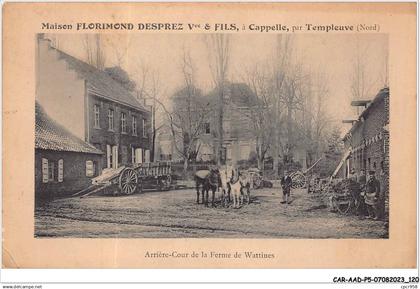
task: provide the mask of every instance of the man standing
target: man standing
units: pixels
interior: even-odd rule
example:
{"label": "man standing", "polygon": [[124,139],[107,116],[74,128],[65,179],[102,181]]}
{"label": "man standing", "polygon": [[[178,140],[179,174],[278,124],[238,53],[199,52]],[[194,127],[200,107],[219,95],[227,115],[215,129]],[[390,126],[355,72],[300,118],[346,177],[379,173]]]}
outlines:
{"label": "man standing", "polygon": [[380,189],[380,183],[375,177],[375,172],[373,171],[369,171],[369,176],[368,180],[366,184],[365,197],[365,201],[369,215],[365,218],[378,220],[379,218],[380,213],[378,210],[378,205],[381,192]]}
{"label": "man standing", "polygon": [[281,179],[281,185],[283,193],[283,201],[281,202],[282,204],[286,203],[289,204],[291,203],[290,198],[290,192],[292,185],[292,180],[287,171],[285,169],[284,174],[284,175]]}

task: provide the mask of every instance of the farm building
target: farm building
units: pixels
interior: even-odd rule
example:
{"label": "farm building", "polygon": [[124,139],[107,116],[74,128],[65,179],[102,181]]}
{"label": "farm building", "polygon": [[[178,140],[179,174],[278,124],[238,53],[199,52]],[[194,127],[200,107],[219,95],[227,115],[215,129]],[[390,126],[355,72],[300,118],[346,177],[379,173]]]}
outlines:
{"label": "farm building", "polygon": [[85,142],[73,134],[53,120],[48,116],[40,105],[36,102],[35,111],[36,124],[35,127],[35,191],[37,198],[55,196],[58,194],[68,194],[79,190],[91,184],[91,179],[99,174],[99,170],[103,153],[93,146]]}
{"label": "farm building", "polygon": [[381,181],[381,185],[384,189],[388,188],[389,164],[389,88],[384,88],[370,101],[353,101],[351,105],[359,108],[363,108],[357,119],[352,121],[352,127],[344,137],[345,151],[347,152],[345,164],[341,170],[342,177],[348,177],[351,169],[354,169],[356,175],[360,176],[362,172],[374,171],[377,178]]}
{"label": "farm building", "polygon": [[121,83],[112,78],[109,74],[62,51],[51,46],[51,42],[40,34],[38,38],[36,73],[37,77],[36,98],[51,118],[67,129],[74,135],[104,152],[98,168],[99,173],[104,168],[111,168],[115,169],[122,165],[147,161],[150,155],[149,146],[150,111],[145,108]]}

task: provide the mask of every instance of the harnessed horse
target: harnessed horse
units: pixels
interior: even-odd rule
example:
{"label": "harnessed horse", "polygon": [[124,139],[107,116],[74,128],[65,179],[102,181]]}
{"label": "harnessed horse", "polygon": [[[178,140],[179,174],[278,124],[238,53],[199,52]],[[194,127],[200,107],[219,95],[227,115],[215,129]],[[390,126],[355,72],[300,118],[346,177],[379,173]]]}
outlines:
{"label": "harnessed horse", "polygon": [[196,185],[197,200],[196,200],[199,205],[199,194],[200,196],[199,190],[201,185],[202,191],[202,202],[208,207],[209,190],[212,189],[212,205],[214,208],[215,193],[219,186],[221,185],[220,174],[218,169],[213,168],[209,170],[201,170],[196,172],[194,177]]}
{"label": "harnessed horse", "polygon": [[239,174],[235,174],[237,175],[231,179],[230,184],[233,202],[233,208],[239,208],[240,204],[241,206],[243,202],[242,191],[242,183],[241,185]]}
{"label": "harnessed horse", "polygon": [[251,179],[249,174],[245,172],[236,172],[232,177],[230,183],[231,190],[233,199],[233,207],[235,208],[239,208],[237,207],[241,206],[244,202],[245,197],[248,205],[250,202],[250,197]]}
{"label": "harnessed horse", "polygon": [[224,207],[228,206],[229,203],[231,198],[230,199],[231,191],[231,183],[233,176],[234,178],[235,173],[234,169],[231,167],[226,167],[226,169],[220,170],[221,185],[220,187],[222,190],[222,203]]}

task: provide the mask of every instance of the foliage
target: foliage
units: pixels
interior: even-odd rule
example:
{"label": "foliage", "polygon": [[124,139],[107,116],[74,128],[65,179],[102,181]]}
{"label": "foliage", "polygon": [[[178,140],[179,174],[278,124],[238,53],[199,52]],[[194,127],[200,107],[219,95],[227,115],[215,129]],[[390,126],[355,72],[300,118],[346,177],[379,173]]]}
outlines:
{"label": "foliage", "polygon": [[109,67],[104,70],[109,76],[119,83],[125,88],[129,91],[134,91],[136,87],[136,83],[132,80],[130,78],[127,72],[124,70],[119,66],[115,66],[113,67]]}

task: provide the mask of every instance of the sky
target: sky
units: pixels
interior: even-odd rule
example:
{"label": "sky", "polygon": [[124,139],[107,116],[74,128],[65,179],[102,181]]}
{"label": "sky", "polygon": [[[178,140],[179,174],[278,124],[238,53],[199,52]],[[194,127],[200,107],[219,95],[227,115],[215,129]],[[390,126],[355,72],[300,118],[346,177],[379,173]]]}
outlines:
{"label": "sky", "polygon": [[[301,34],[293,35],[293,58],[303,64],[305,70],[324,74],[327,80],[328,89],[326,113],[344,130],[351,128],[344,124],[340,124],[342,119],[354,117],[355,109],[350,107],[351,95],[351,75],[357,53],[361,56],[367,68],[366,74],[371,84],[370,99],[384,86],[388,53],[388,38],[386,34],[373,33],[371,34],[320,33],[316,34]],[[169,34],[153,33],[138,33],[134,34],[101,34],[106,59],[105,67],[113,66],[119,64],[117,55],[123,55],[121,65],[135,81],[141,81],[141,67],[148,67],[149,71],[153,71],[158,74],[161,84],[161,98],[165,104],[170,96],[183,85],[183,80],[181,68],[181,61],[184,49],[189,49],[196,71],[196,85],[205,92],[211,91],[213,84],[209,64],[209,56],[204,34],[187,34],[173,33]],[[258,63],[269,63],[272,58],[276,42],[276,34],[268,34],[243,33],[232,35],[228,71],[228,80],[235,82],[243,82],[244,70]],[[47,34],[46,38],[53,38],[60,49],[82,60],[86,60],[86,52],[83,44],[85,36],[80,34]]]}

